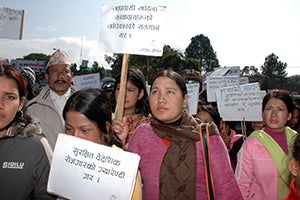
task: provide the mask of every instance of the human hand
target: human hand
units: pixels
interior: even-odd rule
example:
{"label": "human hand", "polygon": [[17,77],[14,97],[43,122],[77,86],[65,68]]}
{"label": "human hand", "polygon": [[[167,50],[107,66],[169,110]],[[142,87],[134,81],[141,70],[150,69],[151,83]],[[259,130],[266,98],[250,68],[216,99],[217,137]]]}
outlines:
{"label": "human hand", "polygon": [[123,146],[125,146],[127,139],[128,134],[129,132],[129,128],[128,126],[126,117],[124,117],[120,120],[121,119],[114,119],[112,123],[112,128],[113,130],[117,135],[119,137],[123,144]]}
{"label": "human hand", "polygon": [[197,79],[201,84],[202,82],[202,78],[199,71],[194,70],[193,73],[193,74]]}
{"label": "human hand", "polygon": [[227,122],[221,121],[220,126],[220,134],[228,150],[230,151],[230,145],[231,141],[230,134],[231,131],[229,125],[227,124],[225,123]]}

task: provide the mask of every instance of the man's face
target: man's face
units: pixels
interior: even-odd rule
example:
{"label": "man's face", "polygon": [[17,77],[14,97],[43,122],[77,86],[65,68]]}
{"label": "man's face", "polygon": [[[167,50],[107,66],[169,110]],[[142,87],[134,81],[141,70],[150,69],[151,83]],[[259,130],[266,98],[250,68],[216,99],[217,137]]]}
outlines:
{"label": "man's face", "polygon": [[45,77],[47,81],[50,88],[59,95],[61,95],[65,94],[68,90],[70,88],[73,76],[69,65],[63,64],[58,64],[50,66],[48,72]]}

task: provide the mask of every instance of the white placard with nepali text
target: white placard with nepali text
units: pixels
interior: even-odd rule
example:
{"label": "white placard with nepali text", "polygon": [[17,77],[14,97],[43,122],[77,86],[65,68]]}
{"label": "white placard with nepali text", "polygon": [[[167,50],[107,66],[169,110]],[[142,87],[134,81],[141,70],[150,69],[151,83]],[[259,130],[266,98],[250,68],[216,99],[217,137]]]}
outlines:
{"label": "white placard with nepali text", "polygon": [[24,10],[18,10],[6,7],[0,7],[0,38],[15,39],[22,39],[22,19],[24,16]]}
{"label": "white placard with nepali text", "polygon": [[161,56],[163,52],[163,33],[165,25],[166,10],[166,6],[150,5],[122,4],[124,5],[106,5],[102,6],[100,25],[100,32],[99,43],[101,48],[110,53],[120,53],[155,56]]}
{"label": "white placard with nepali text", "polygon": [[207,101],[210,102],[215,102],[216,100],[216,93],[215,95],[216,90],[221,88],[224,87],[239,85],[239,81],[240,77],[238,76],[208,76],[206,79],[207,98]]}
{"label": "white placard with nepali text", "polygon": [[74,86],[79,90],[85,88],[96,88],[100,89],[100,77],[99,73],[94,73],[92,74],[88,74],[76,76],[73,78]]}
{"label": "white placard with nepali text", "polygon": [[82,139],[64,134],[59,134],[55,148],[49,176],[47,191],[69,199],[83,200],[110,199],[131,199],[140,158],[137,154],[127,152],[114,148],[98,144]]}
{"label": "white placard with nepali text", "polygon": [[262,101],[264,97],[266,92],[264,91],[235,91],[233,92],[221,92],[221,96],[217,103],[218,103],[218,108],[220,113],[222,117],[225,121],[239,121],[243,120],[248,121],[262,121]]}
{"label": "white placard with nepali text", "polygon": [[196,115],[197,113],[198,102],[199,96],[199,92],[200,84],[198,83],[188,83],[187,85],[186,83],[188,94],[188,112],[192,115]]}

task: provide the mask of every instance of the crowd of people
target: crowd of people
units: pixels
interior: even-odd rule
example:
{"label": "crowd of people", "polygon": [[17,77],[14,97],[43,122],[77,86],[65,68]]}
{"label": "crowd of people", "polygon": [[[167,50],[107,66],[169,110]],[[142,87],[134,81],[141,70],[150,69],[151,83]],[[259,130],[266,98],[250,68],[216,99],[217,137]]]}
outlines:
{"label": "crowd of people", "polygon": [[[48,62],[45,77],[48,84],[37,94],[34,90],[35,72],[27,66],[20,70],[8,64],[0,65],[0,159],[2,167],[0,171],[0,186],[1,199],[52,199],[61,198],[47,192],[47,185],[53,152],[59,132],[113,148],[140,155],[140,160],[133,191],[132,199],[147,199],[151,200],[166,199],[259,199],[300,199],[300,139],[299,135],[300,125],[299,118],[300,108],[287,90],[277,89],[268,91],[262,100],[262,121],[253,121],[246,124],[247,131],[242,133],[237,127],[238,122],[226,121],[221,117],[215,104],[207,102],[203,96],[199,97],[199,105],[196,115],[191,115],[186,109],[188,102],[188,96],[186,84],[187,74],[182,75],[170,69],[161,70],[154,78],[148,95],[144,74],[138,69],[128,69],[124,106],[124,117],[120,119],[113,118],[119,93],[121,76],[103,85],[102,89],[87,88],[78,90],[72,85],[73,74],[67,54],[58,48],[53,54]],[[200,134],[204,125],[207,133],[206,144]],[[194,71],[196,81],[203,82],[200,73]]]}

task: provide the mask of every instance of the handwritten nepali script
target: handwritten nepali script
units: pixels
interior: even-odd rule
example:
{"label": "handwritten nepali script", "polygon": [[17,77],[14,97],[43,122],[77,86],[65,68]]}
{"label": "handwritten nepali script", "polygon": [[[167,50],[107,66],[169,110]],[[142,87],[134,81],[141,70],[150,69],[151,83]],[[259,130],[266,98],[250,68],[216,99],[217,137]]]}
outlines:
{"label": "handwritten nepali script", "polygon": [[13,9],[5,7],[0,7],[0,38],[15,39],[21,39],[22,31],[21,29],[22,25],[22,18],[24,15],[24,11],[20,10]]}
{"label": "handwritten nepali script", "polygon": [[218,108],[222,118],[226,121],[240,121],[244,119],[246,121],[261,121],[262,119],[262,104],[263,96],[264,98],[266,92],[264,91],[255,91],[239,90],[241,91],[227,92],[225,91],[221,92],[220,100],[218,102]]}
{"label": "handwritten nepali script", "polygon": [[119,149],[97,144],[86,140],[63,134],[59,134],[55,148],[48,182],[48,192],[70,199],[88,199],[92,200],[101,198],[102,199],[130,199],[132,195],[140,157],[136,154],[123,151]]}
{"label": "handwritten nepali script", "polygon": [[197,113],[197,109],[199,96],[199,92],[200,84],[198,83],[187,83],[186,85],[188,93],[188,112],[193,115],[196,115]]}
{"label": "handwritten nepali script", "polygon": [[92,74],[88,74],[76,76],[73,78],[74,86],[79,90],[85,88],[99,88],[100,90],[100,78],[99,73],[94,73]]}
{"label": "handwritten nepali script", "polygon": [[166,6],[138,5],[131,4],[129,5],[104,5],[102,9],[100,25],[100,47],[107,52],[114,53],[121,53],[156,56],[161,56],[163,51],[163,31],[165,26]]}

